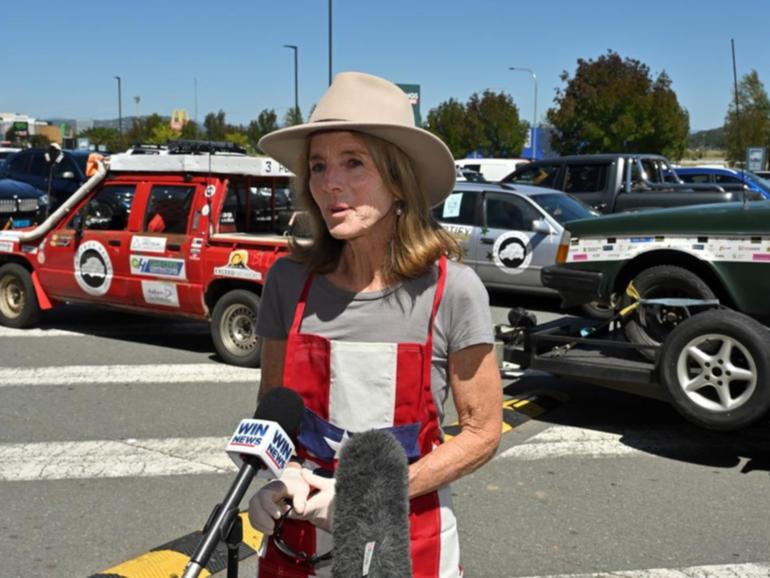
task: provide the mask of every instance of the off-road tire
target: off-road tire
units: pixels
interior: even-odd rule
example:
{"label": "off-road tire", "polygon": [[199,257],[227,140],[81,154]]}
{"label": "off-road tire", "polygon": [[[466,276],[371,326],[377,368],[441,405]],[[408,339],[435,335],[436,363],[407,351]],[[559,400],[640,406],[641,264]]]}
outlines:
{"label": "off-road tire", "polygon": [[236,289],[224,294],[216,303],[212,312],[211,331],[215,348],[220,357],[226,362],[233,365],[247,367],[256,367],[260,366],[261,348],[261,341],[256,333],[256,322],[260,299],[258,295],[250,291],[242,289]]}
{"label": "off-road tire", "polygon": [[750,317],[732,310],[711,310],[694,315],[674,329],[664,343],[659,365],[659,373],[677,411],[689,420],[705,428],[723,431],[731,431],[748,427],[764,417],[770,410],[770,330]]}
{"label": "off-road tire", "polygon": [[29,271],[17,263],[6,263],[0,267],[0,324],[14,328],[25,328],[36,324],[40,317],[40,310],[37,298]]}
{"label": "off-road tire", "polygon": [[[702,279],[690,271],[679,266],[663,265],[643,270],[632,280],[641,298],[686,298],[712,300],[716,298],[714,293]],[[632,343],[643,345],[660,345],[677,325],[686,319],[684,311],[675,308],[670,311],[671,315],[676,318],[672,321],[662,322],[656,319],[649,308],[639,307],[623,322],[625,337]],[[653,361],[656,356],[655,349],[640,348],[639,353]],[[621,302],[621,308],[631,304],[633,300],[624,293]]]}

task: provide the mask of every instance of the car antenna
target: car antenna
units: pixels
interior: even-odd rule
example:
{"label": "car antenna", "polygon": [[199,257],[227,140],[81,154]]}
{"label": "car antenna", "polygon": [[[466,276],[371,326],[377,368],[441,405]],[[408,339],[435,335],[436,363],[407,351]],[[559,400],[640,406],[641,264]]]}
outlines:
{"label": "car antenna", "polygon": [[[733,72],[734,80],[734,92],[736,112],[736,126],[738,146],[740,152],[743,148],[741,129],[739,100],[737,76],[734,39],[731,39]],[[742,187],[741,186],[742,193],[743,209],[748,209],[745,179],[744,165],[741,165],[740,171]]]}

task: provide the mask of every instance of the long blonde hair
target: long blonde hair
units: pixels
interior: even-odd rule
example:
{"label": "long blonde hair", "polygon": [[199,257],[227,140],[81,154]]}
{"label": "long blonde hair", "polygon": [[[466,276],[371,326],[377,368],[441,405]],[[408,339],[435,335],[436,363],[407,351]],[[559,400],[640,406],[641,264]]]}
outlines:
{"label": "long blonde hair", "polygon": [[[457,261],[462,261],[462,249],[454,237],[441,227],[433,217],[426,195],[421,190],[411,161],[407,155],[394,145],[377,137],[362,133],[354,132],[367,148],[386,188],[394,194],[402,213],[397,216],[393,235],[383,265],[383,275],[388,282],[417,277],[422,274],[443,255]],[[334,238],[329,233],[320,210],[310,194],[308,158],[311,135],[307,140],[296,172],[294,184],[300,210],[306,211],[310,224],[312,239],[310,243],[292,238],[290,244],[294,257],[308,265],[310,270],[319,273],[327,273],[334,270],[340,258],[345,242]]]}

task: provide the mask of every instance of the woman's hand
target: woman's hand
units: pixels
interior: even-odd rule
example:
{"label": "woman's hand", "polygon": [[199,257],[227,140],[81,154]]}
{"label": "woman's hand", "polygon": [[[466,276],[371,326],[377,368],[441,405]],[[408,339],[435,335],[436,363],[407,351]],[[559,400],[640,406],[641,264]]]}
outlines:
{"label": "woman's hand", "polygon": [[294,512],[301,515],[305,513],[310,486],[303,476],[303,468],[290,464],[282,473],[280,477],[264,485],[251,499],[249,505],[249,519],[252,526],[259,531],[266,535],[272,535],[275,527],[275,521],[289,510],[290,504]]}
{"label": "woman's hand", "polygon": [[289,514],[289,518],[305,520],[309,522],[315,526],[328,532],[332,532],[333,520],[333,514],[335,499],[335,479],[319,476],[315,474],[308,469],[302,469],[301,473],[303,478],[310,486],[318,491],[312,495],[307,501],[303,513],[295,509]]}

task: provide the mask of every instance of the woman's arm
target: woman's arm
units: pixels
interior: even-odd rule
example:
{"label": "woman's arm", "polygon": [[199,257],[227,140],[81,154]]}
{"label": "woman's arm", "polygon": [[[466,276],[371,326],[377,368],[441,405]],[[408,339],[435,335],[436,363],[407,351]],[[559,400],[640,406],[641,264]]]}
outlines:
{"label": "woman's arm", "polygon": [[283,372],[286,349],[286,340],[264,339],[263,337],[261,351],[261,372],[260,385],[258,391],[258,401],[266,393],[272,389],[283,385]]}
{"label": "woman's arm", "polygon": [[460,434],[439,447],[410,466],[409,475],[409,498],[430,492],[473,471],[491,459],[499,444],[502,428],[502,385],[492,344],[478,344],[449,354],[448,376],[461,430]]}

